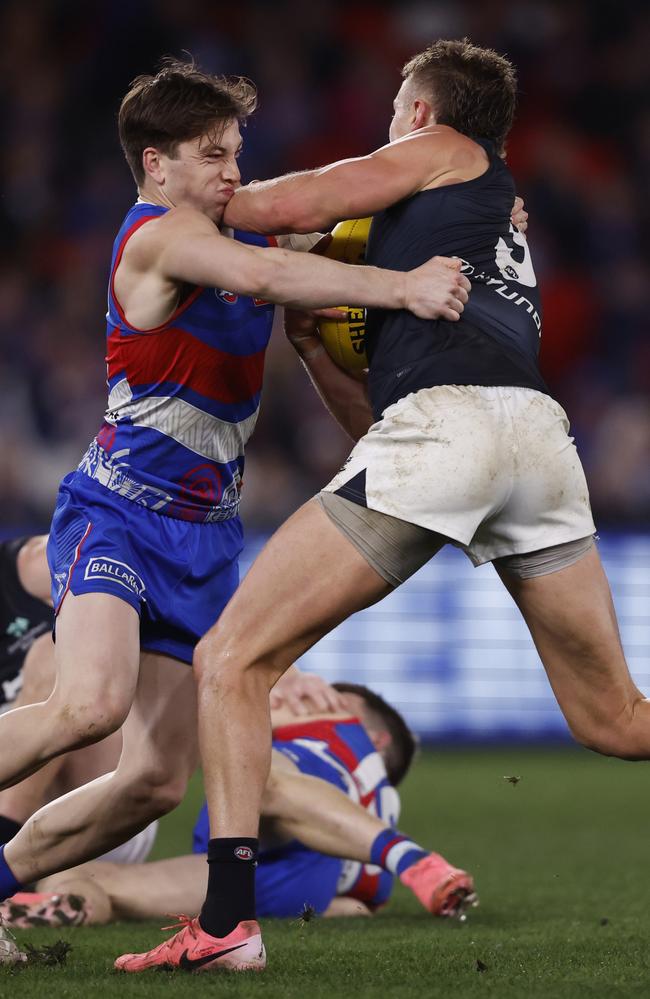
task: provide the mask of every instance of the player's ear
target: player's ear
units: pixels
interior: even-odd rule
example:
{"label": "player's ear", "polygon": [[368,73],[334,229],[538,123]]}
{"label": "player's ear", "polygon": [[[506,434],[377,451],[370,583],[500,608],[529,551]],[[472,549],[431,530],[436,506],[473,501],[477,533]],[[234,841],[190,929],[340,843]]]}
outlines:
{"label": "player's ear", "polygon": [[156,184],[163,185],[165,178],[165,173],[164,168],[159,151],[154,147],[148,147],[143,150],[142,157],[142,165],[146,176],[149,176]]}
{"label": "player's ear", "polygon": [[381,753],[383,750],[387,749],[391,742],[391,736],[389,732],[385,730],[372,730],[370,733],[371,740],[376,750]]}
{"label": "player's ear", "polygon": [[432,104],[423,98],[416,98],[413,103],[413,130],[419,129],[431,124],[435,123]]}

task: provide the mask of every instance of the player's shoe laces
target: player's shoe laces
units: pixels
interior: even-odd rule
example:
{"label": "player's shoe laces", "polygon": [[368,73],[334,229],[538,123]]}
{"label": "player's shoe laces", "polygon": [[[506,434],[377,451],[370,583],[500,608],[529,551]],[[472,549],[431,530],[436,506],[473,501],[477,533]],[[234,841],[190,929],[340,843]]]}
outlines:
{"label": "player's shoe laces", "polygon": [[117,958],[114,965],[117,970],[129,972],[139,972],[151,968],[179,968],[190,972],[218,970],[242,971],[249,970],[262,971],[266,964],[266,956],[259,925],[256,921],[243,921],[225,938],[216,938],[203,931],[197,917],[178,916],[180,923],[163,929],[181,928],[176,934],[149,952],[138,954],[127,954]]}
{"label": "player's shoe laces", "polygon": [[55,927],[78,926],[89,921],[91,914],[90,904],[81,896],[73,894],[39,893],[20,892],[0,904],[0,917],[7,926],[22,929],[46,926]]}
{"label": "player's shoe laces", "polygon": [[21,952],[13,936],[6,927],[1,916],[0,918],[0,964],[13,965],[26,962],[27,958],[26,954]]}
{"label": "player's shoe laces", "polygon": [[454,868],[443,857],[434,853],[425,857],[400,874],[400,880],[413,892],[424,907],[435,916],[465,919],[465,911],[468,907],[477,905],[478,901],[472,877],[464,871]]}

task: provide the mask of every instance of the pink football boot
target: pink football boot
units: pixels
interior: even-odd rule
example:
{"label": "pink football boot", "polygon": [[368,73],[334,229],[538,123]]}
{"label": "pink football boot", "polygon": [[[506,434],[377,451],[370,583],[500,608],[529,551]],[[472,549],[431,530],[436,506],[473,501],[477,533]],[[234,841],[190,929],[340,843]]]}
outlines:
{"label": "pink football boot", "polygon": [[22,929],[45,926],[60,927],[81,925],[89,921],[91,914],[91,906],[82,896],[68,893],[42,893],[20,892],[0,904],[0,917],[7,926]]}
{"label": "pink football boot", "polygon": [[[126,954],[116,960],[114,966],[118,970],[134,973],[157,967],[182,969],[190,972],[219,970],[240,971],[252,970],[263,971],[266,965],[266,956],[259,925],[256,921],[243,921],[225,938],[215,938],[201,929],[198,918],[180,917],[180,930],[169,939],[148,952],[137,954]],[[165,927],[170,930],[176,927]]]}
{"label": "pink football boot", "polygon": [[440,855],[433,853],[423,858],[400,875],[400,880],[413,892],[424,907],[435,916],[465,919],[465,908],[479,904],[472,877],[464,871],[454,868]]}

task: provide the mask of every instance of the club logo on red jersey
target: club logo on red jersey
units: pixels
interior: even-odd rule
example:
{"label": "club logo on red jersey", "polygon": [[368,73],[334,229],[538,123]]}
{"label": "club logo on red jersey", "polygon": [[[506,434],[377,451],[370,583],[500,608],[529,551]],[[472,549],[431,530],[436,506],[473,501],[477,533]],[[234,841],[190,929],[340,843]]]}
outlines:
{"label": "club logo on red jersey", "polygon": [[240,846],[234,849],[234,854],[238,859],[248,861],[252,860],[254,856],[253,850],[249,847],[245,846]]}

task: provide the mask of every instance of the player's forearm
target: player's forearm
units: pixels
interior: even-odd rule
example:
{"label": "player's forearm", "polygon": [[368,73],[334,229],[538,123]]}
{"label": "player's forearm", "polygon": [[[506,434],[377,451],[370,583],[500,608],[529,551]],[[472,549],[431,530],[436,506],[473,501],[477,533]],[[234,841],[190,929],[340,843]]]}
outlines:
{"label": "player's forearm", "polygon": [[359,305],[393,309],[407,308],[407,273],[346,264],[309,254],[298,254],[279,249],[260,250],[253,289],[235,288],[231,290],[252,294],[295,309],[312,309],[336,306],[351,300]]}
{"label": "player's forearm", "polygon": [[317,178],[320,171],[308,171],[263,181],[257,181],[237,190],[226,207],[223,221],[232,228],[264,234],[307,233],[327,230],[339,220],[329,211],[324,211],[316,192],[310,194],[310,187]]}
{"label": "player's forearm", "polygon": [[320,778],[282,771],[272,765],[262,804],[262,813],[265,818],[274,820],[277,834],[288,840],[296,839],[309,848],[328,855],[368,863],[371,858],[371,847],[378,834],[388,828],[386,824],[349,799],[342,791]]}
{"label": "player's forearm", "polygon": [[226,208],[225,219],[228,225],[264,233],[307,232],[328,229],[335,223],[344,219],[367,217],[421,190],[447,164],[446,154],[440,155],[440,135],[417,136],[415,144],[409,136],[385,146],[366,156],[344,159],[316,169],[252,184],[236,192]]}
{"label": "player's forearm", "polygon": [[353,378],[336,365],[326,352],[323,346],[315,342],[304,347],[299,344],[294,345],[321,400],[326,408],[341,427],[355,442],[365,435],[374,420],[364,383]]}

